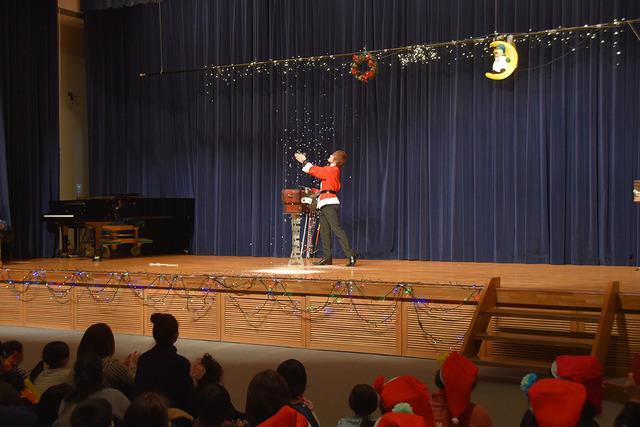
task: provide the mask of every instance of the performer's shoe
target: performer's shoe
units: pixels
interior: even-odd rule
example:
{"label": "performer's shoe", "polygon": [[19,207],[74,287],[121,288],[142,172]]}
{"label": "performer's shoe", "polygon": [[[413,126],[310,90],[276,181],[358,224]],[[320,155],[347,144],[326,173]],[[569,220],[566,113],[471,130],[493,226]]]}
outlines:
{"label": "performer's shoe", "polygon": [[353,252],[353,254],[347,259],[349,260],[347,264],[345,265],[348,267],[353,267],[355,266],[357,261],[359,258],[359,254],[355,252]]}
{"label": "performer's shoe", "polygon": [[332,258],[330,257],[324,257],[318,261],[313,263],[315,265],[321,266],[324,265],[332,265]]}

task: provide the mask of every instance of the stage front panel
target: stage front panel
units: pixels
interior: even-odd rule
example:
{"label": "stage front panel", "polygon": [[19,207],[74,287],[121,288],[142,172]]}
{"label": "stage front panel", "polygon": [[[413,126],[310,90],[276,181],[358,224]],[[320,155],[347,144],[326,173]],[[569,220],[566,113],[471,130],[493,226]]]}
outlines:
{"label": "stage front panel", "polygon": [[305,342],[302,311],[304,307],[304,297],[293,296],[243,295],[225,294],[223,298],[223,320],[222,341],[296,347],[305,347]]}
{"label": "stage front panel", "polygon": [[406,335],[404,341],[403,355],[417,357],[437,357],[441,352],[459,351],[476,306],[472,304],[467,305],[463,304],[425,303],[403,302],[403,311],[406,323],[403,329]]}
{"label": "stage front panel", "polygon": [[130,289],[113,287],[85,287],[76,289],[75,307],[76,329],[83,330],[95,323],[107,323],[114,332],[142,335],[144,331],[143,324],[143,297],[139,294]]}
{"label": "stage front panel", "polygon": [[77,289],[74,289],[69,286],[52,286],[48,287],[40,285],[31,287],[33,288],[24,296],[25,325],[31,326],[42,327],[66,329],[72,329],[74,324],[73,317],[73,296]]}
{"label": "stage front panel", "polygon": [[20,293],[23,289],[23,285],[4,285],[0,287],[0,324],[6,325],[19,326],[24,325],[24,305],[21,299]]}
{"label": "stage front panel", "polygon": [[219,316],[220,311],[219,307],[220,295],[215,293],[209,293],[197,291],[174,291],[155,289],[148,289],[144,291],[145,297],[144,313],[145,335],[152,335],[153,326],[149,319],[154,312],[169,313],[175,316],[179,324],[180,338],[187,338],[219,341],[220,337]]}
{"label": "stage front panel", "polygon": [[308,307],[318,308],[310,312],[310,319],[309,348],[361,352],[368,352],[382,354],[399,355],[401,351],[399,321],[400,302],[344,299],[337,303],[326,306],[327,298],[315,297],[308,297]]}

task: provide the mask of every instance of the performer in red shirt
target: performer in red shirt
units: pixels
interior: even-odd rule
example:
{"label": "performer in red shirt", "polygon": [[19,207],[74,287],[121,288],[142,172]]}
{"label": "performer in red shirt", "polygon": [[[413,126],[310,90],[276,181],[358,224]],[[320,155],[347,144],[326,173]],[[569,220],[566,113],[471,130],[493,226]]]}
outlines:
{"label": "performer in red shirt", "polygon": [[336,193],[341,189],[340,172],[341,167],[346,163],[347,157],[347,153],[342,150],[337,150],[328,157],[329,166],[322,167],[313,165],[307,161],[306,156],[300,153],[296,153],[295,157],[297,161],[304,165],[302,170],[321,181],[320,194],[318,202],[318,208],[320,211],[320,232],[323,249],[323,258],[314,264],[318,265],[332,265],[332,245],[331,230],[335,234],[345,254],[348,258],[347,266],[354,267],[359,256],[351,247],[347,236],[340,224],[339,215],[339,200]]}

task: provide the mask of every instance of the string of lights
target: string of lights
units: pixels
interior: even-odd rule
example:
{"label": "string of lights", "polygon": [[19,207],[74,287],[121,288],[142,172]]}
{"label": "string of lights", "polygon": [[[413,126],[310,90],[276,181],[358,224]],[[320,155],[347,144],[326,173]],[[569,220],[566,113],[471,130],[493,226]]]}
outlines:
{"label": "string of lights", "polygon": [[[33,289],[47,289],[50,299],[63,305],[71,301],[73,289],[85,290],[95,303],[112,304],[121,291],[129,290],[146,305],[163,306],[170,295],[175,295],[186,300],[186,310],[199,318],[204,316],[214,305],[216,297],[223,293],[252,328],[259,328],[276,309],[297,316],[330,316],[339,308],[348,308],[359,319],[368,330],[381,333],[394,326],[393,322],[403,301],[411,303],[420,329],[425,337],[433,344],[448,343],[452,345],[459,344],[460,338],[452,340],[437,338],[430,332],[425,319],[430,319],[445,322],[452,320],[447,315],[476,301],[484,287],[476,284],[440,283],[392,283],[369,281],[341,281],[329,282],[317,279],[312,281],[330,283],[331,287],[321,302],[304,306],[295,297],[304,294],[293,292],[289,287],[291,282],[302,283],[301,279],[204,275],[99,272],[40,270],[20,271],[5,269],[0,282],[18,298],[28,303]],[[436,301],[416,296],[414,289],[418,287],[454,289],[466,293],[465,297],[451,306],[451,301]],[[383,295],[375,296],[366,290],[367,285],[386,285],[392,286]],[[240,297],[253,296],[260,300],[255,307],[249,308],[240,302]],[[362,309],[367,300],[390,302],[389,306],[379,303],[374,311]],[[468,319],[472,314],[467,310],[455,317],[456,321]],[[55,281],[47,278],[56,275],[62,276],[63,280]]]}
{"label": "string of lights", "polygon": [[[351,52],[279,59],[257,60],[244,63],[220,65],[207,65],[203,67],[179,70],[161,70],[157,72],[139,72],[139,78],[176,74],[207,72],[208,78],[229,82],[234,81],[236,77],[249,76],[264,73],[270,73],[277,69],[285,76],[297,72],[301,67],[325,70],[330,72],[349,71],[352,57],[364,52]],[[640,24],[640,18],[629,19],[624,18],[605,23],[548,29],[537,31],[517,32],[508,34],[514,42],[528,42],[534,44],[551,46],[556,42],[567,43],[574,39],[596,39],[599,34],[611,31],[618,37],[627,26],[638,36],[635,24]],[[462,46],[483,46],[483,52],[491,52],[487,44],[496,39],[504,38],[508,35],[495,32],[490,34],[457,40],[445,41],[390,48],[371,50],[366,51],[378,58],[397,57],[403,66],[413,63],[429,63],[443,58],[439,52],[453,51]],[[472,58],[475,54],[471,52],[465,52],[463,58]],[[618,46],[617,40],[613,45]]]}

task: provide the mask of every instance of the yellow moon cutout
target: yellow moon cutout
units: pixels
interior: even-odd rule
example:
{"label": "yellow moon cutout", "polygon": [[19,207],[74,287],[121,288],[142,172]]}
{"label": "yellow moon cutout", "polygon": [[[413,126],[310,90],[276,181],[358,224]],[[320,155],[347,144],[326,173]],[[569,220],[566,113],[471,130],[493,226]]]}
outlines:
{"label": "yellow moon cutout", "polygon": [[490,43],[490,47],[494,48],[498,46],[504,46],[505,51],[505,55],[508,60],[505,70],[499,73],[488,72],[484,74],[488,78],[494,80],[502,80],[507,78],[514,72],[518,65],[518,54],[515,46],[510,43],[503,41],[495,41]]}

